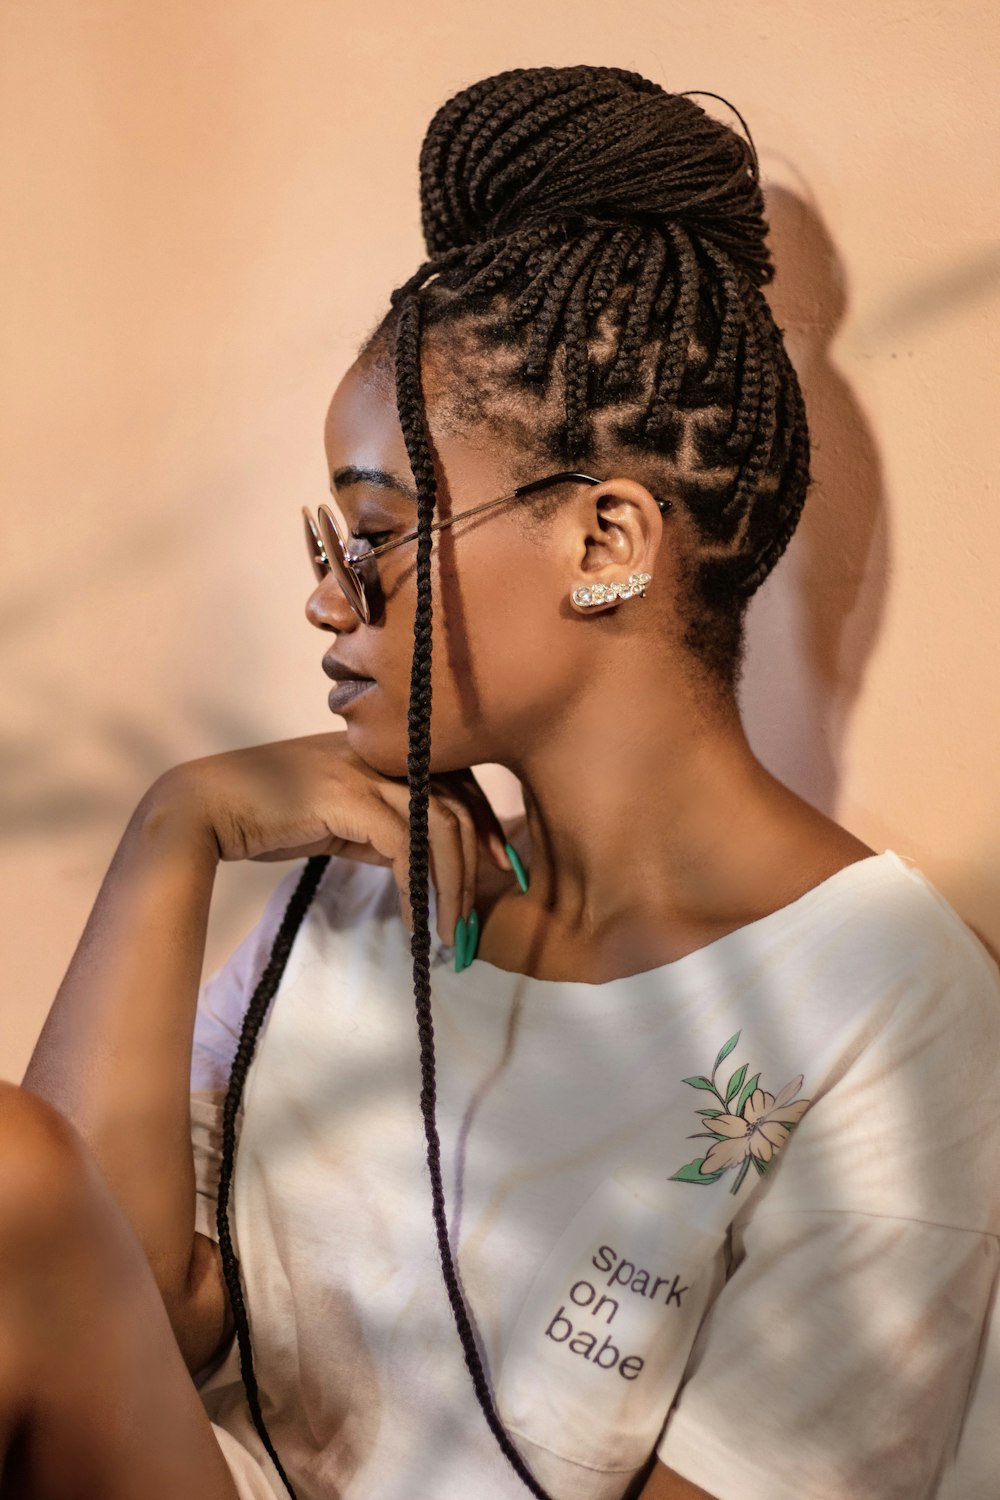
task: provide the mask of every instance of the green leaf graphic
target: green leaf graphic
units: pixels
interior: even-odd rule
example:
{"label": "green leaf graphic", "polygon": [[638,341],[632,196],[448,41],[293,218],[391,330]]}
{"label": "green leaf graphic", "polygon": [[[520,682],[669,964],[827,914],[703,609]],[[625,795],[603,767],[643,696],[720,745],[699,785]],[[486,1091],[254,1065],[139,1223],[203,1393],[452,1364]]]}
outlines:
{"label": "green leaf graphic", "polygon": [[699,1170],[705,1158],[701,1158],[688,1163],[667,1180],[674,1180],[695,1183],[701,1185],[706,1185],[717,1180],[728,1169],[723,1168],[716,1172],[706,1175],[702,1175]]}
{"label": "green leaf graphic", "polygon": [[709,1090],[715,1092],[714,1086],[711,1080],[702,1076],[692,1077],[683,1079],[682,1081],[696,1088]]}
{"label": "green leaf graphic", "polygon": [[724,1044],[717,1057],[713,1071],[713,1075],[718,1068],[722,1061],[726,1058],[736,1045],[742,1032],[738,1031]]}
{"label": "green leaf graphic", "polygon": [[727,1104],[739,1090],[746,1073],[747,1064],[745,1064],[733,1074],[729,1082],[725,1096]]}
{"label": "green leaf graphic", "polygon": [[728,1137],[719,1132],[696,1132],[688,1135],[686,1139],[703,1138],[708,1138],[714,1141],[730,1139]]}
{"label": "green leaf graphic", "polygon": [[696,1112],[700,1115],[706,1117],[716,1117],[723,1113],[722,1110],[714,1108],[697,1109]]}
{"label": "green leaf graphic", "polygon": [[758,1072],[747,1082],[742,1091],[736,1108],[734,1112],[742,1117],[744,1112],[745,1106],[747,1101],[756,1088],[761,1074]]}

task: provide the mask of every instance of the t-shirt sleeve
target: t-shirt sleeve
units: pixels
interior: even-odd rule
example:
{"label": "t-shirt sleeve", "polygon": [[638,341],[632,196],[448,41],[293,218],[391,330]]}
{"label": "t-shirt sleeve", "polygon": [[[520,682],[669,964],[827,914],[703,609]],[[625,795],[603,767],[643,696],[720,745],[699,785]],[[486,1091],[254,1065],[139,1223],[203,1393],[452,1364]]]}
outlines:
{"label": "t-shirt sleeve", "polygon": [[[246,1010],[270,956],[271,948],[289,901],[304,871],[305,861],[299,861],[284,874],[269,896],[258,922],[215,973],[203,981],[198,995],[190,1077],[191,1136],[195,1175],[195,1230],[219,1242],[216,1220],[219,1171],[222,1152],[222,1117],[232,1064],[239,1041]],[[236,1116],[236,1137],[238,1142],[243,1113],[241,1104]]]}
{"label": "t-shirt sleeve", "polygon": [[931,1500],[954,1453],[981,1358],[1000,1257],[1000,971],[979,940],[952,927],[934,964],[921,963],[878,1012],[850,1058],[802,1118],[754,1198],[732,1220],[732,1256],[726,1280],[699,1327],[678,1393],[656,1445],[658,1459],[721,1500]]}

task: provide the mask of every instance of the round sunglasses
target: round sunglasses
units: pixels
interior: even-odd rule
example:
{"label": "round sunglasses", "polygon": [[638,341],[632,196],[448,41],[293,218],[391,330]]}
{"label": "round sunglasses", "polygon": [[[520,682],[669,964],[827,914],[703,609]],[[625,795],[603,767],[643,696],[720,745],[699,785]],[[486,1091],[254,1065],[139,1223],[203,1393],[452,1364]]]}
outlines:
{"label": "round sunglasses", "polygon": [[[377,623],[385,607],[374,560],[393,549],[416,540],[419,533],[417,529],[402,537],[352,555],[348,550],[345,539],[329,506],[321,503],[316,521],[307,506],[302,507],[309,556],[317,581],[322,582],[331,571],[358,619],[365,624]],[[564,471],[526,483],[512,492],[433,523],[430,532],[441,530],[454,522],[479,513],[504,502],[518,499],[552,485],[570,482],[594,485],[604,481],[584,473]],[[656,499],[662,513],[672,507],[671,501]]]}

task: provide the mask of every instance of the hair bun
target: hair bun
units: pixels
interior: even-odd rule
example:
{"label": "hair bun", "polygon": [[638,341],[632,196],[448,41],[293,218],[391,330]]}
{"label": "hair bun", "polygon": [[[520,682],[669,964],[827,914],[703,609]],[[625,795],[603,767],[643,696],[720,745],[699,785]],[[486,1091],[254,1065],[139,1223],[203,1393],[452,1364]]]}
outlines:
{"label": "hair bun", "polygon": [[420,151],[421,218],[428,254],[434,257],[546,223],[564,223],[571,229],[603,223],[657,225],[673,220],[724,248],[758,285],[773,276],[755,157],[746,140],[684,95],[670,93],[640,74],[608,66],[514,68],[488,77],[455,94],[433,115]]}

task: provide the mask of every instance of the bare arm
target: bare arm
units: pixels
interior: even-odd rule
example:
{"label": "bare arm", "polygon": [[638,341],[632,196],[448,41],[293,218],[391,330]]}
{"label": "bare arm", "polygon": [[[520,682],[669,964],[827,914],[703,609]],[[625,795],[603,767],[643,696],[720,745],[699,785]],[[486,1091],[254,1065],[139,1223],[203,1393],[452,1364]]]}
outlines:
{"label": "bare arm", "polygon": [[193,1034],[211,896],[219,855],[214,835],[185,796],[183,780],[168,772],[142,797],[118,845],[70,965],[45,1022],[25,1073],[22,1086],[50,1102],[77,1128],[103,1172],[143,1246],[169,1312],[180,1307],[188,1297],[194,1241],[195,1188],[189,1101]]}
{"label": "bare arm", "polygon": [[[190,1076],[194,1029],[211,895],[219,860],[287,861],[332,853],[391,867],[400,889],[408,927],[408,787],[398,779],[385,778],[348,747],[346,730],[268,743],[184,762],[159,778],[140,801],[123,835],[30,1060],[22,1085],[47,1100],[75,1126],[102,1170],[145,1251],[189,1369],[195,1374],[233,1334],[233,1321],[215,1242],[195,1232],[195,1183],[190,1110]],[[485,854],[506,870],[509,862],[491,848],[490,839],[505,832],[470,769],[439,776],[428,810],[433,869],[439,873],[439,936],[450,939],[458,913],[472,901],[479,858]]]}

